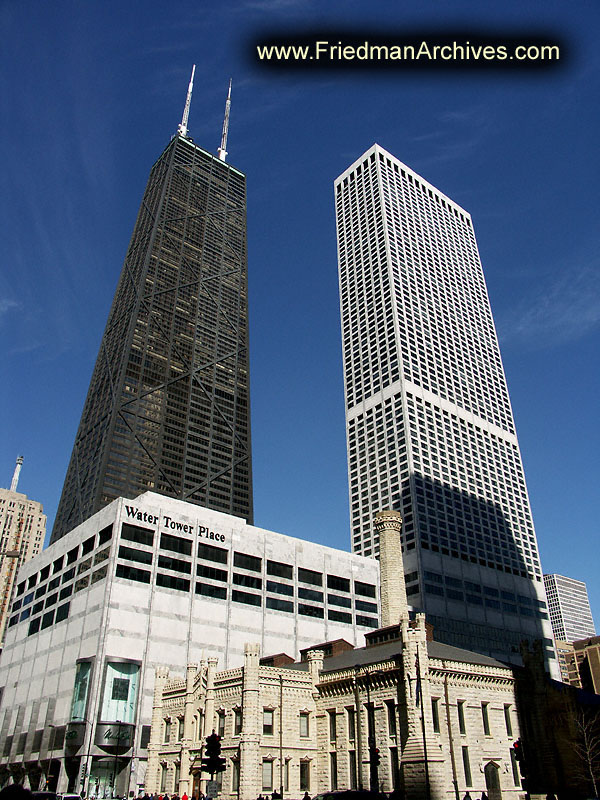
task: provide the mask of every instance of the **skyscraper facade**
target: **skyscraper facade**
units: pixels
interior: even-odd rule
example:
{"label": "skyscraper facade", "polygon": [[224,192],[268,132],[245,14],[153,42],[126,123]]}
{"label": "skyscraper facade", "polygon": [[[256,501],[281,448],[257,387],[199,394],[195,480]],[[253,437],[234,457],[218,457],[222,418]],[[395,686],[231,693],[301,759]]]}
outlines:
{"label": "skyscraper facade", "polygon": [[492,315],[470,214],[378,145],[374,145],[335,181],[346,412],[352,547],[356,553],[378,557],[379,547],[372,521],[375,512],[389,508],[403,515],[403,544],[408,600],[427,613],[438,640],[503,657],[513,658],[523,638],[543,638],[549,659],[553,654],[540,562],[514,423]]}
{"label": "skyscraper facade", "polygon": [[196,145],[187,135],[187,118],[151,170],[96,362],[67,473],[53,531],[53,542],[118,496],[133,497],[149,490],[252,520],[252,498],[248,338],[246,230],[246,190],[244,174],[224,161],[224,147],[218,158]]}
{"label": "skyscraper facade", "polygon": [[544,574],[544,578],[551,624],[555,640],[569,643],[589,637],[595,636],[596,632],[589,602],[586,584],[581,581],[568,577],[556,574]]}

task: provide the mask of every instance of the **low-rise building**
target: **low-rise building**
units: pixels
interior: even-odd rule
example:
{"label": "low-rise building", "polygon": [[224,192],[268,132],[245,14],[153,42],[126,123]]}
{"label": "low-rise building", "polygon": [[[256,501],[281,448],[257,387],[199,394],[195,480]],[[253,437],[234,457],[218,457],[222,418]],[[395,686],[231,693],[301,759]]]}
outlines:
{"label": "low-rise building", "polygon": [[144,786],[149,733],[152,715],[154,675],[157,665],[184,672],[188,663],[201,661],[204,650],[217,657],[222,668],[234,669],[243,665],[245,641],[257,643],[264,652],[288,652],[295,661],[301,650],[314,643],[342,638],[353,644],[364,644],[364,633],[380,625],[379,566],[378,561],[251,526],[239,518],[148,492],[133,501],[122,498],[111,503],[23,566],[9,616],[5,647],[0,662],[0,786],[13,779],[32,787],[85,792],[98,797],[127,794]]}
{"label": "low-rise building", "polygon": [[219,796],[225,800],[251,800],[274,791],[291,798],[335,789],[376,788],[386,792],[403,791],[411,798],[449,798],[487,791],[489,797],[517,798],[522,795],[521,781],[511,746],[520,734],[512,668],[489,657],[428,640],[423,615],[367,634],[367,647],[348,649],[325,658],[322,650],[310,650],[303,661],[276,667],[261,664],[258,645],[247,644],[243,668],[217,671],[214,657],[196,665],[189,665],[185,677],[170,677],[168,670],[157,669],[146,790],[150,792],[197,796],[206,789],[207,774],[199,772],[206,737],[214,730],[220,737],[226,769],[218,778]]}
{"label": "low-rise building", "polygon": [[[199,795],[207,776],[199,771],[205,739],[213,730],[220,735],[226,768],[218,783],[223,800],[254,800],[258,795],[277,791],[289,798],[333,789],[368,788],[404,792],[411,798],[451,798],[486,791],[490,799],[517,798],[524,793],[512,745],[520,735],[513,668],[494,659],[434,641],[422,615],[409,617],[399,545],[399,515],[390,512],[376,515],[382,562],[382,603],[384,622],[397,621],[366,634],[366,647],[354,648],[333,642],[306,649],[301,660],[291,663],[280,655],[260,661],[256,643],[246,644],[244,666],[235,670],[217,671],[216,657],[188,667],[185,677],[171,678],[167,670],[157,669],[146,791]],[[387,571],[389,562],[397,569]]]}

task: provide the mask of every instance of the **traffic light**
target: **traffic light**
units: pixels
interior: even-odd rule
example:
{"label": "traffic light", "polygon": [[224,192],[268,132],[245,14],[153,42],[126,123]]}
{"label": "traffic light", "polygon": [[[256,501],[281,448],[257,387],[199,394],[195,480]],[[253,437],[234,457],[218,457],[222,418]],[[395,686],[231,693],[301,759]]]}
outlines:
{"label": "traffic light", "polygon": [[522,777],[525,778],[527,774],[528,770],[527,765],[525,759],[522,741],[520,738],[514,742],[512,748],[514,755],[515,761],[517,761],[519,765],[519,770]]}
{"label": "traffic light", "polygon": [[370,756],[370,762],[372,766],[377,767],[379,766],[381,761],[380,752],[378,748],[372,746]]}
{"label": "traffic light", "polygon": [[226,760],[220,756],[221,748],[220,737],[214,732],[206,738],[205,752],[205,756],[202,760],[201,770],[210,773],[212,777],[216,773],[223,772],[226,768]]}

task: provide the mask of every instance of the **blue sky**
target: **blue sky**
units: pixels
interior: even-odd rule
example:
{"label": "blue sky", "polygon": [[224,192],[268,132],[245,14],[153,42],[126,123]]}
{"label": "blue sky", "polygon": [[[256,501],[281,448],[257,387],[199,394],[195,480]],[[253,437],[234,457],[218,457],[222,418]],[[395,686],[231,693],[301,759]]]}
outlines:
{"label": "blue sky", "polygon": [[[332,181],[375,140],[472,213],[500,340],[527,478],[544,570],[586,580],[599,628],[598,545],[598,432],[600,280],[597,234],[599,50],[596,39],[600,10],[596,0],[491,3],[442,0],[249,0],[219,4],[173,0],[168,4],[154,2],[4,0],[0,8],[2,194],[0,198],[0,345],[2,353],[0,485],[8,486],[17,454],[26,456],[19,490],[42,502],[52,522],[94,361],[148,172],[179,123],[192,62],[198,64],[189,127],[197,144],[217,151],[228,79],[234,78],[228,160],[247,173],[253,443],[256,525],[345,548],[349,547],[346,462]],[[275,31],[289,37],[307,30],[359,35],[370,29],[385,30],[392,38],[413,30],[510,35],[519,32],[560,37],[567,56],[559,67],[536,70],[353,70],[262,70],[252,57],[252,42]]]}

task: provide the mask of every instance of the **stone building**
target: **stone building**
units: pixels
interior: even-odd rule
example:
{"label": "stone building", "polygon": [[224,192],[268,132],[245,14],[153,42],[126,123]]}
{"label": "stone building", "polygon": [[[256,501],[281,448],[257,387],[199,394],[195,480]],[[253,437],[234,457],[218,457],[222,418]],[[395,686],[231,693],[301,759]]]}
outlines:
{"label": "stone building", "polygon": [[187,668],[187,677],[171,679],[166,669],[157,669],[145,791],[199,795],[207,776],[198,772],[204,740],[214,730],[221,735],[226,771],[220,776],[219,795],[228,800],[254,800],[258,795],[281,790],[284,797],[299,797],[306,791],[313,795],[329,789],[368,788],[405,791],[410,798],[453,798],[486,790],[490,799],[521,797],[523,790],[511,747],[520,734],[512,669],[494,659],[434,641],[423,614],[409,615],[399,549],[399,514],[388,512],[376,516],[381,550],[381,602],[383,627],[365,635],[366,647],[355,648],[329,643],[304,653],[302,659],[293,663],[281,656],[261,661],[257,644],[246,644],[243,667],[219,672],[214,657]]}
{"label": "stone building", "polygon": [[259,661],[259,644],[246,644],[243,667],[217,672],[215,658],[188,667],[186,677],[170,679],[168,670],[157,670],[151,736],[148,748],[148,769],[146,775],[146,791],[198,795],[200,788],[205,791],[207,775],[199,771],[204,740],[213,730],[221,736],[222,756],[226,758],[227,769],[218,779],[222,796],[252,798],[263,792],[272,792],[276,789],[289,796],[299,796],[305,791],[312,792],[319,784],[316,772],[316,715],[315,688],[322,659],[320,652],[311,653],[308,661],[288,667],[266,666]]}

